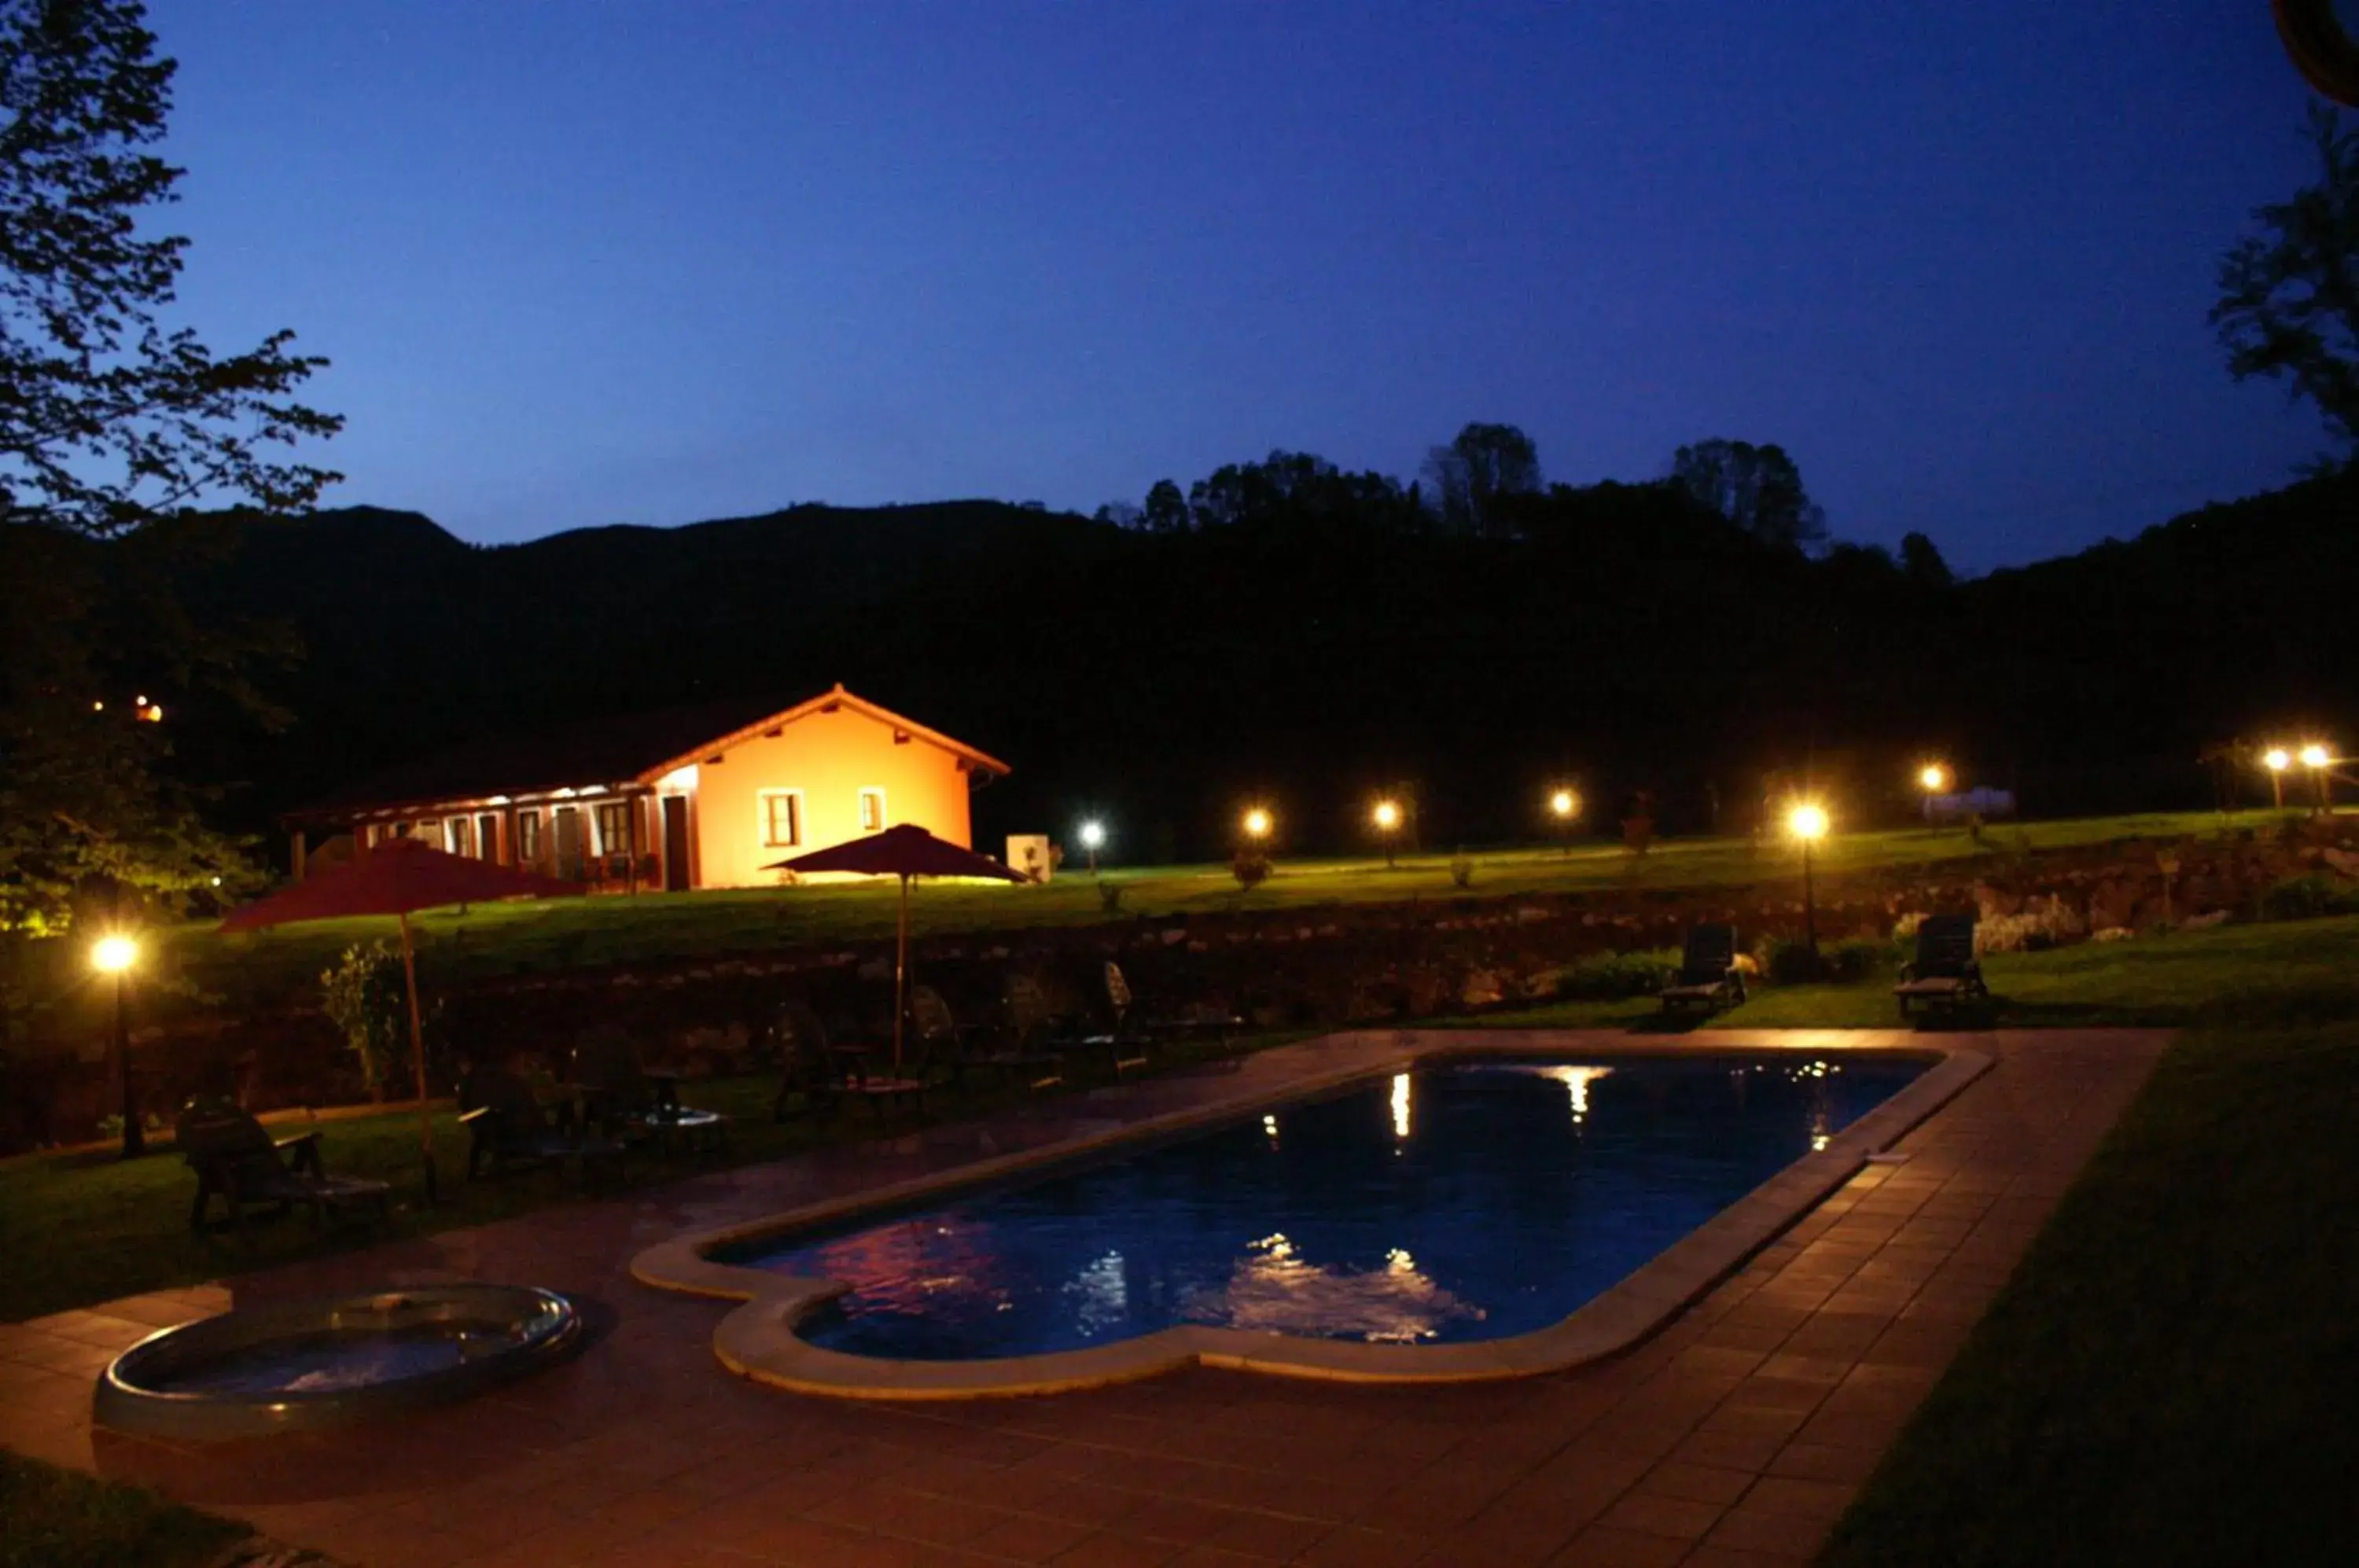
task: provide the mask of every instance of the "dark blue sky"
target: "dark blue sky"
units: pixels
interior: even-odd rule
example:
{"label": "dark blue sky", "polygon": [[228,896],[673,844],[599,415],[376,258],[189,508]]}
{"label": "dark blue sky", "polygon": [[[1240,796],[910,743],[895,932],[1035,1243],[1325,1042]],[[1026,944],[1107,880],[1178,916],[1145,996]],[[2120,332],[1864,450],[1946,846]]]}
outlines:
{"label": "dark blue sky", "polygon": [[2313,419],[2270,386],[2233,387],[2205,321],[2215,261],[2255,208],[2310,179],[2300,87],[2257,0],[1983,0],[1962,5],[1810,0],[1461,6],[1346,4],[506,4],[161,2],[153,23],[182,66],[171,155],[191,169],[175,223],[196,241],[182,299],[219,347],[285,324],[335,362],[314,399],[351,418],[330,459],[352,477],[331,499],[415,507],[484,542],[608,522],[677,523],[817,499],[849,505],[984,495],[1084,509],[1282,446],[1413,477],[1425,449],[1473,418],[1521,424],[1554,480],[1652,477],[1680,441],[1714,435],[1785,443],[1843,537],[1890,542],[1915,527],[1972,568],[2038,557],[2278,483],[2321,445]]}

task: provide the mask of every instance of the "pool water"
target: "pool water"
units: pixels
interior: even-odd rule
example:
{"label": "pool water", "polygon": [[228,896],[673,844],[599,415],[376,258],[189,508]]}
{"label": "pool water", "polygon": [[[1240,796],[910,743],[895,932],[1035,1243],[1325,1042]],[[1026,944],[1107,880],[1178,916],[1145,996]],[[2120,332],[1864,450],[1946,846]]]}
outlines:
{"label": "pool water", "polygon": [[850,1294],[800,1325],[812,1343],[850,1353],[929,1361],[1017,1356],[1088,1347],[1186,1323],[1370,1342],[1439,1343],[1508,1337],[1556,1323],[1916,1077],[1924,1062],[1891,1058],[1799,1059],[1790,1054],[1578,1062],[1491,1062],[1430,1067],[1111,1160],[883,1219],[743,1244],[715,1254],[716,1261],[850,1282]]}

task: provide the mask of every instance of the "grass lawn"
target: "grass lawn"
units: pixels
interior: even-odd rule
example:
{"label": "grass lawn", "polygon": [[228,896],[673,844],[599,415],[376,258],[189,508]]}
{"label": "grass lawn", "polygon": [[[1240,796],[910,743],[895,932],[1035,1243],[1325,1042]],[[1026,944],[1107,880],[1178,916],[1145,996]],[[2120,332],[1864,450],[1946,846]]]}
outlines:
{"label": "grass lawn", "polygon": [[108,1482],[19,1457],[0,1449],[0,1568],[199,1568],[250,1532],[246,1527],[175,1505],[143,1488]]}
{"label": "grass lawn", "polygon": [[[487,974],[767,950],[797,942],[883,937],[892,932],[895,903],[891,886],[844,884],[499,904],[429,913],[414,921],[427,963],[440,985]],[[1454,885],[1446,854],[1406,855],[1390,870],[1378,859],[1278,861],[1276,875],[1247,894],[1222,866],[1108,869],[1103,880],[1122,892],[1119,918],[1523,893],[1747,886],[1799,877],[1799,855],[1789,844],[1734,838],[1666,839],[1637,863],[1615,843],[1582,839],[1565,847],[1478,852],[1470,888]],[[1818,852],[1824,873],[1953,863],[2024,845],[2038,850],[2132,839],[2171,839],[2275,822],[2273,814],[2199,812],[2082,819],[1994,827],[1980,852],[1964,829],[1916,828],[1837,835]],[[272,1001],[310,983],[351,942],[393,935],[394,922],[383,919],[314,922],[247,935],[222,936],[207,922],[159,932],[162,964],[204,993]],[[1048,887],[963,884],[926,886],[912,901],[913,928],[922,933],[1091,923],[1106,919],[1095,884],[1073,868]]]}

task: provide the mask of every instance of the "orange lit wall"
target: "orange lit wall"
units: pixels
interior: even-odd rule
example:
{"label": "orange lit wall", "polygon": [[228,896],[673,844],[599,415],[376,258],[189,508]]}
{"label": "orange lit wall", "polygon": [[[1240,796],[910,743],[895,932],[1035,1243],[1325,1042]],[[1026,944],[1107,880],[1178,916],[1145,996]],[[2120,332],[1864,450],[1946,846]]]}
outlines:
{"label": "orange lit wall", "polygon": [[[781,878],[762,867],[790,856],[860,836],[860,790],[878,788],[884,791],[883,827],[912,822],[946,840],[971,848],[969,782],[956,755],[916,735],[897,743],[893,725],[846,706],[810,713],[785,725],[776,735],[759,735],[699,760],[691,825],[698,840],[699,887],[771,886]],[[792,849],[765,845],[762,790],[793,789],[801,792],[801,844]]]}

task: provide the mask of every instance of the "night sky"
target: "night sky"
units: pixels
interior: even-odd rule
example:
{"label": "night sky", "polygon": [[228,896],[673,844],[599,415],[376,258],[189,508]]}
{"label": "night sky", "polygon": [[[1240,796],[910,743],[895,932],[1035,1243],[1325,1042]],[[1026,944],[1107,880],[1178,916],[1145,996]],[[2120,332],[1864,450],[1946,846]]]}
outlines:
{"label": "night sky", "polygon": [[2232,385],[2206,321],[2216,260],[2256,207],[2311,178],[2302,89],[2258,0],[1982,0],[1962,6],[1804,0],[1464,6],[1281,4],[468,4],[162,1],[151,22],[181,66],[170,156],[191,169],[172,224],[196,241],[181,299],[220,349],[284,325],[336,362],[312,399],[351,419],[327,459],[352,477],[329,500],[419,508],[479,542],[611,522],[678,523],[815,500],[857,505],[982,495],[1084,510],[1281,446],[1413,478],[1426,449],[1473,419],[1519,423],[1554,481],[1655,477],[1680,442],[1717,435],[1787,445],[1840,537],[1890,543],[1920,528],[1972,569],[2038,558],[2280,483],[2323,444],[2312,418],[2268,384]]}

